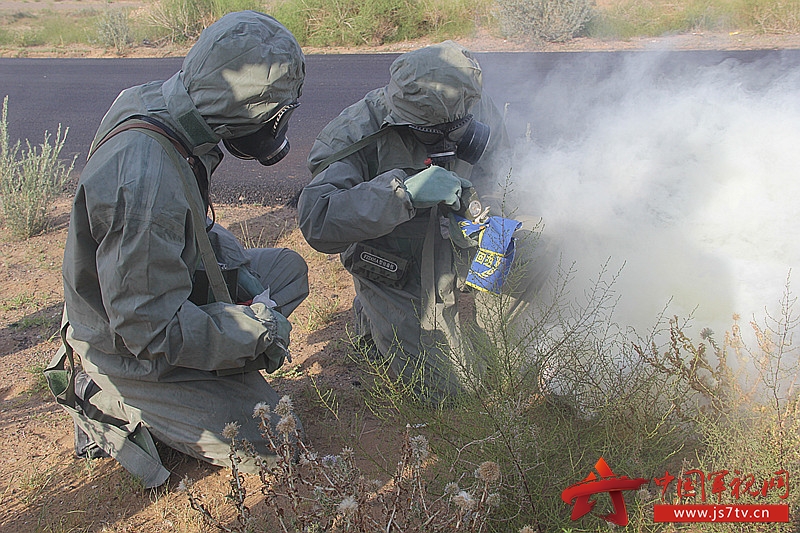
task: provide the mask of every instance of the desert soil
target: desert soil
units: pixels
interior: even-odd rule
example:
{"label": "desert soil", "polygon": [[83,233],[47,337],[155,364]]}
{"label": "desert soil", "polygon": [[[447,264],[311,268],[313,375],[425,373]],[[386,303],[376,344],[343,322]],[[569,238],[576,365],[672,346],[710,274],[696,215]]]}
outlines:
{"label": "desert soil", "polygon": [[[0,274],[0,533],[100,531],[111,532],[212,531],[189,506],[185,494],[175,489],[185,475],[197,480],[197,488],[208,496],[212,509],[231,519],[233,513],[225,503],[229,473],[227,469],[214,467],[176,453],[165,453],[164,462],[174,474],[163,488],[146,491],[112,459],[86,461],[73,456],[72,425],[68,416],[58,408],[45,388],[41,371],[58,348],[57,332],[63,300],[60,272],[71,199],[67,193],[52,206],[50,231],[25,241],[14,241],[5,226],[0,226],[3,253]],[[335,256],[326,256],[310,249],[296,228],[295,210],[284,206],[224,205],[217,207],[218,220],[249,244],[288,247],[299,251],[309,263],[311,294],[293,316],[292,351],[295,360],[268,378],[277,392],[291,396],[307,431],[308,441],[322,454],[336,454],[346,445],[355,446],[364,467],[379,476],[383,470],[392,470],[403,429],[378,420],[366,411],[358,393],[366,379],[350,364],[347,330],[351,315],[352,283]],[[516,43],[484,35],[461,42],[475,51],[560,51],[642,49],[660,46],[682,49],[800,48],[799,35],[690,34],[660,39],[636,39],[620,42],[579,39],[559,46]],[[104,57],[114,54],[103,49],[49,50],[27,49],[22,51],[0,50],[0,55]],[[0,2],[0,13],[46,5],[64,9],[87,6],[86,1],[50,3]],[[309,53],[366,52],[400,52],[427,44],[420,41],[375,48],[354,50],[305,50]],[[340,404],[340,422],[318,401],[319,392],[334,391]],[[185,49],[132,48],[128,56],[184,55]],[[256,480],[247,478],[251,489],[248,504],[257,512],[261,512]]]}

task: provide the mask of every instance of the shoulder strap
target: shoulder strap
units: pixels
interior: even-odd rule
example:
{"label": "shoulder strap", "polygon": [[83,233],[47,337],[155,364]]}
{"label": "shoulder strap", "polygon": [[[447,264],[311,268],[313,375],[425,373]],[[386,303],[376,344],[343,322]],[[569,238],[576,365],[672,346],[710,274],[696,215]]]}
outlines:
{"label": "shoulder strap", "polygon": [[[217,302],[232,303],[232,300],[206,231],[205,210],[202,209],[203,201],[200,193],[199,186],[193,187],[184,172],[180,172],[185,195],[189,203],[192,216],[195,235],[212,292]],[[158,141],[173,160],[179,170],[185,168],[178,159],[178,153],[188,165],[197,180],[198,167],[203,165],[195,156],[190,154],[188,149],[173,132],[172,136],[164,125],[149,117],[137,116],[122,123],[113,129],[96,144],[90,152],[89,157],[93,155],[99,147],[115,135],[128,130],[137,129]]]}
{"label": "shoulder strap", "polygon": [[387,126],[343,149],[335,153],[324,160],[312,171],[312,178],[316,176],[327,168],[332,164],[345,158],[355,153],[366,146],[377,141],[381,137],[385,135],[396,126]]}

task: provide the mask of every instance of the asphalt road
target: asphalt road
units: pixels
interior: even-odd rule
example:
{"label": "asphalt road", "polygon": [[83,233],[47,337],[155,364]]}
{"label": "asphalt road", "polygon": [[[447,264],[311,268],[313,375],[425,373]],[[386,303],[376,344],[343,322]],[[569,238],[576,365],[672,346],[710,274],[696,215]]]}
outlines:
{"label": "asphalt road", "polygon": [[[549,142],[552,129],[547,127],[569,114],[573,89],[580,87],[584,99],[586,87],[607,82],[618,71],[634,62],[646,64],[647,75],[657,83],[680,83],[691,80],[705,69],[735,67],[749,73],[741,82],[757,90],[770,82],[770,73],[800,68],[800,50],[782,51],[730,51],[535,53],[489,53],[477,54],[484,71],[484,87],[499,106],[505,106],[512,138],[527,134],[542,142]],[[22,59],[0,58],[0,96],[9,96],[9,133],[12,139],[29,139],[34,145],[42,142],[44,130],[54,133],[60,124],[69,129],[63,156],[77,155],[76,169],[82,168],[94,132],[104,113],[121,89],[152,80],[166,79],[180,69],[182,59]],[[319,55],[307,57],[307,76],[300,107],[294,115],[289,134],[292,151],[279,165],[268,167],[227,157],[212,179],[212,190],[216,202],[243,200],[267,204],[284,203],[311,179],[304,162],[315,137],[322,127],[345,107],[357,101],[370,90],[385,85],[389,77],[388,69],[396,54],[374,54],[370,55]],[[559,80],[557,94],[542,95],[538,89],[546,84],[552,94],[554,77]]]}

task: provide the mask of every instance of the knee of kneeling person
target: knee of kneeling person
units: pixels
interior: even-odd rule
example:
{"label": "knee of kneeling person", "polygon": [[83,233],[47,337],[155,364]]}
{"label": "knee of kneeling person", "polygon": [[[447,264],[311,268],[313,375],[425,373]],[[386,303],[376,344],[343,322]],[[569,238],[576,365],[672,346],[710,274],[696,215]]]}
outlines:
{"label": "knee of kneeling person", "polygon": [[308,277],[308,266],[304,259],[300,254],[293,250],[286,248],[282,250],[281,259],[281,264],[285,263],[285,267],[290,270],[297,273],[297,277]]}

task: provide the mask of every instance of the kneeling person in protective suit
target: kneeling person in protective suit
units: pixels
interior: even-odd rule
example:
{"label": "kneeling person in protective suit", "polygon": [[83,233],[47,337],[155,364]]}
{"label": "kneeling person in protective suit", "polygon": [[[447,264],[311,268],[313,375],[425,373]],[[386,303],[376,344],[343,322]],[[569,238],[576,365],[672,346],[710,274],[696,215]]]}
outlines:
{"label": "kneeling person in protective suit", "polygon": [[[217,465],[229,465],[229,440],[221,436],[226,423],[238,423],[239,437],[248,440],[265,456],[269,450],[252,415],[257,402],[278,403],[277,395],[258,370],[275,371],[288,356],[290,325],[287,318],[308,294],[307,266],[300,255],[288,249],[244,249],[231,233],[209,221],[208,178],[222,159],[221,140],[233,155],[271,165],[286,155],[288,118],[298,104],[305,73],[304,57],[297,42],[287,29],[266,14],[248,11],[229,14],[207,28],[186,56],[181,70],[169,79],[126,89],[119,95],[102,120],[75,194],[63,264],[65,311],[62,330],[64,345],[46,372],[51,389],[75,421],[76,453],[85,456],[111,455],[148,487],[160,485],[169,477],[153,444],[156,440],[186,454]],[[255,471],[254,461],[241,465],[245,471]]]}
{"label": "kneeling person in protective suit", "polygon": [[493,170],[502,166],[509,144],[501,113],[482,90],[482,70],[470,52],[450,40],[401,55],[391,66],[389,85],[369,92],[362,100],[347,108],[318,134],[307,163],[314,177],[299,196],[298,213],[301,232],[312,247],[324,253],[340,253],[344,265],[353,276],[357,296],[354,302],[357,334],[375,346],[393,374],[414,385],[416,396],[435,405],[462,391],[465,373],[480,372],[480,363],[461,334],[457,309],[457,249],[449,238],[454,225],[451,213],[463,211],[473,190],[488,191],[500,180]]}

